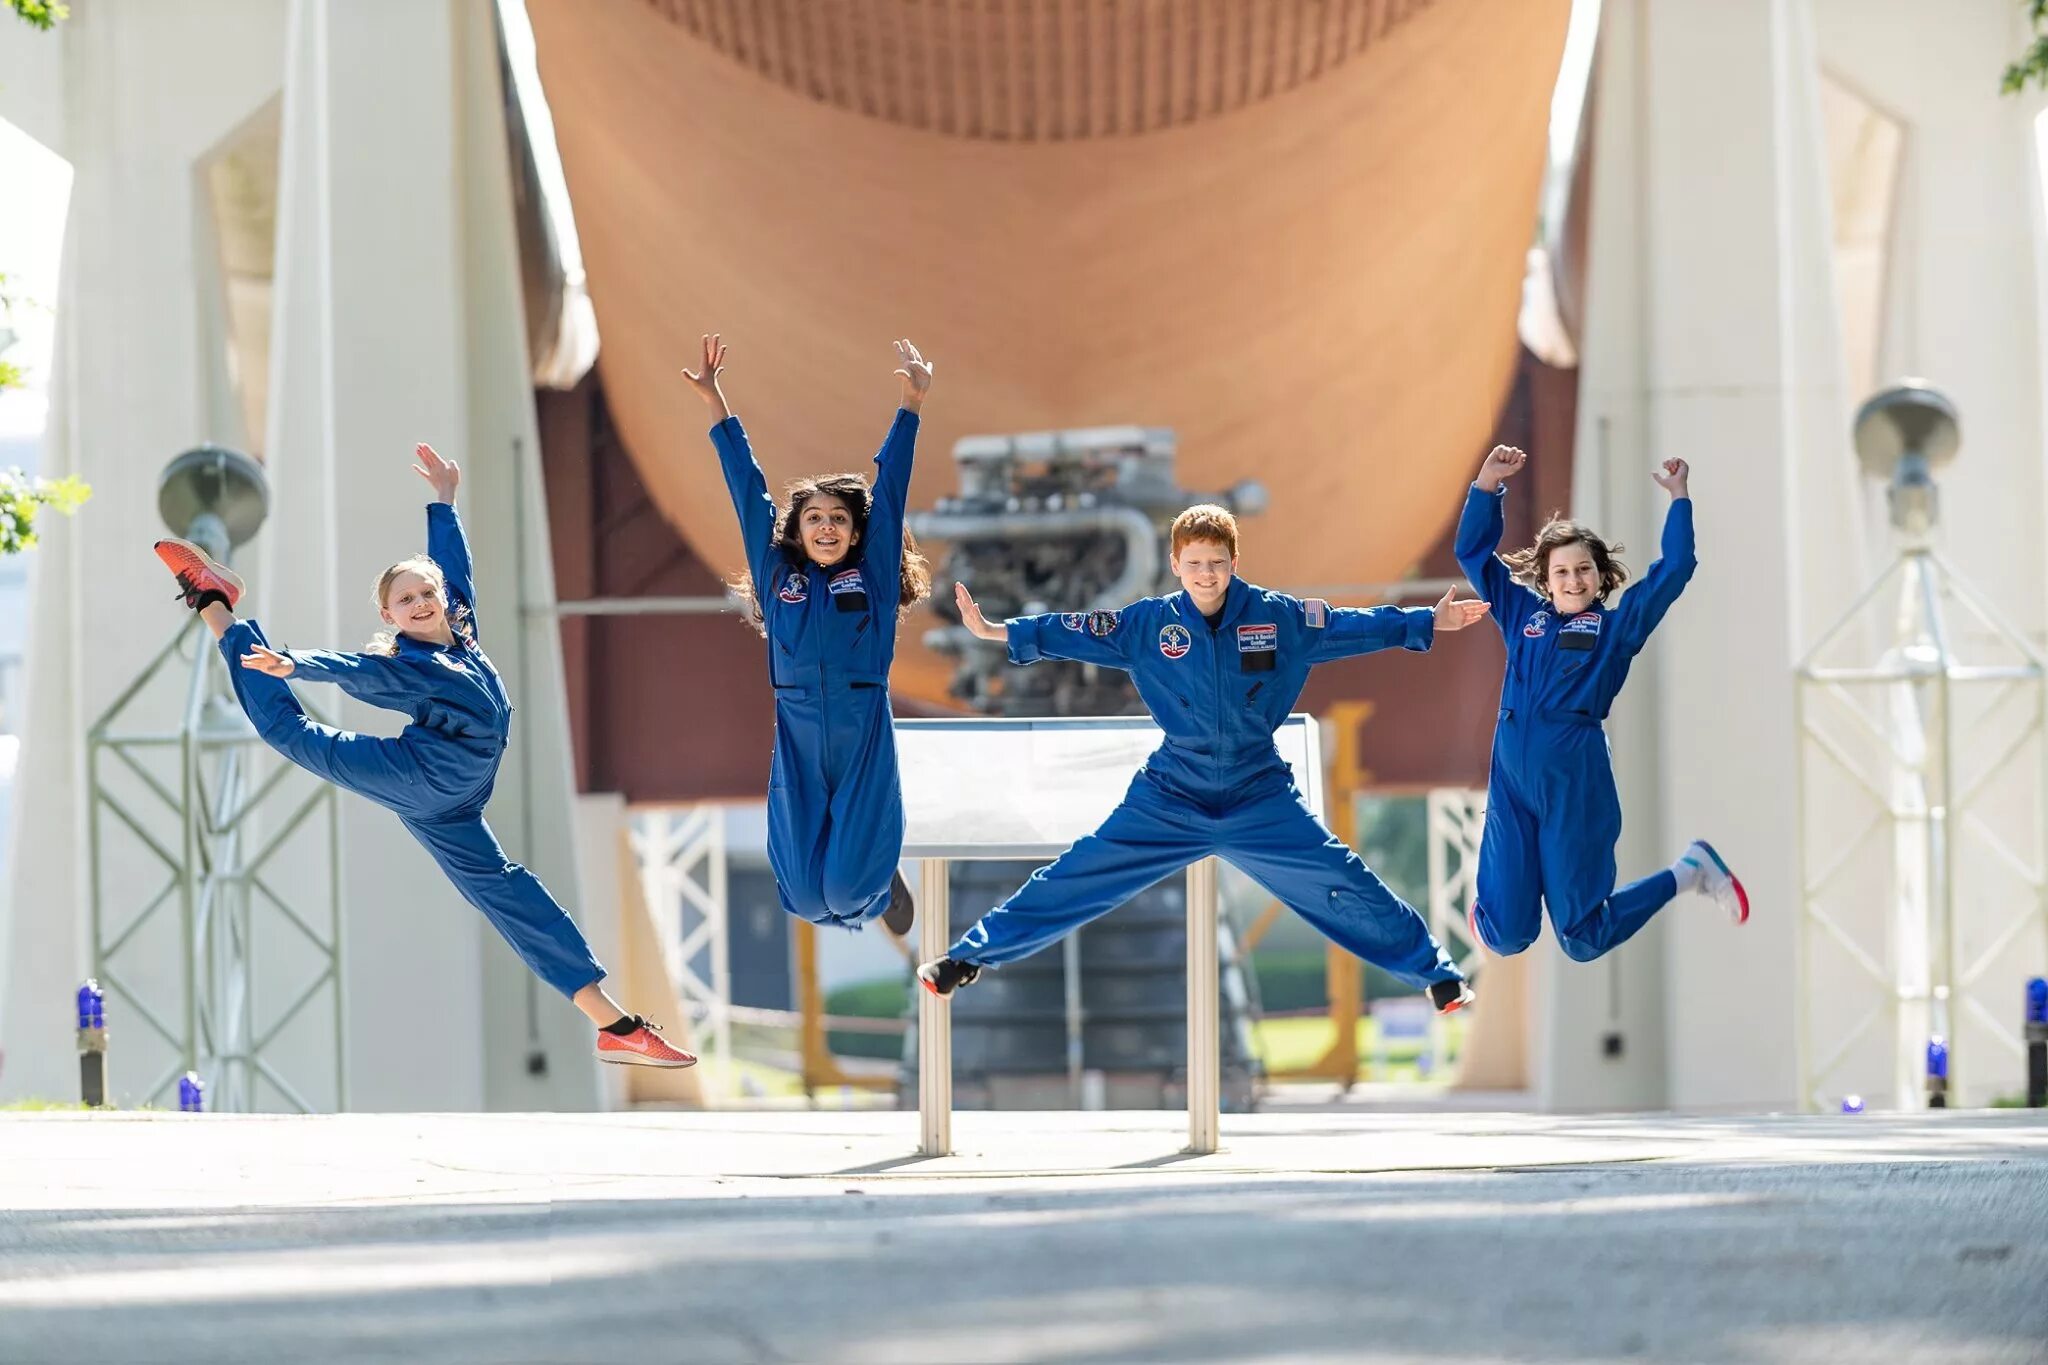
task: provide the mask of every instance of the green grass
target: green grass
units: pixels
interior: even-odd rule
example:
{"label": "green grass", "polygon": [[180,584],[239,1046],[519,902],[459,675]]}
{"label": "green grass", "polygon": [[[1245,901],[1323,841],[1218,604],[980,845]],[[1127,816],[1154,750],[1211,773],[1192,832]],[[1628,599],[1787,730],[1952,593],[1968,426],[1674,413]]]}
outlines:
{"label": "green grass", "polygon": [[86,1106],[77,1101],[57,1101],[38,1099],[25,1099],[0,1104],[0,1112],[40,1112],[63,1111],[85,1111]]}
{"label": "green grass", "polygon": [[[1268,1018],[1254,1025],[1254,1042],[1270,1074],[1299,1069],[1317,1061],[1329,1047],[1334,1034],[1327,1018]],[[1376,1068],[1374,1047],[1377,1037],[1377,1022],[1368,1016],[1358,1021],[1359,1079],[1375,1081],[1412,1081],[1423,1079],[1415,1063],[1422,1049],[1422,1039],[1398,1039],[1388,1044],[1386,1068]],[[1463,1020],[1449,1019],[1448,1045],[1454,1054],[1462,1042]]]}

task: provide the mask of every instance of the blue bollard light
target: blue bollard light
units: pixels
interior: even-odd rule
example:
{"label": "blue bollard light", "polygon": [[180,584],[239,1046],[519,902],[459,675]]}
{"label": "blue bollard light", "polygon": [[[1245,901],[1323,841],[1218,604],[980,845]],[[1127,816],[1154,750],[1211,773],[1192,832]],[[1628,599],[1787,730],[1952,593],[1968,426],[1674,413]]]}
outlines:
{"label": "blue bollard light", "polygon": [[2035,1108],[2048,1107],[2048,978],[2036,977],[2027,981],[2024,1036],[2027,1055],[2027,1106]]}
{"label": "blue bollard light", "polygon": [[1864,1099],[1859,1095],[1851,1094],[1844,1097],[1841,1102],[1841,1113],[1846,1114],[1861,1114],[1865,1111]]}
{"label": "blue bollard light", "polygon": [[196,1072],[187,1071],[179,1082],[179,1111],[193,1113],[204,1112],[204,1101],[205,1085]]}
{"label": "blue bollard light", "polygon": [[1928,1108],[1947,1108],[1949,1061],[1949,1049],[1944,1037],[1938,1034],[1929,1038],[1926,1051]]}
{"label": "blue bollard light", "polygon": [[77,1040],[80,1059],[81,1100],[87,1107],[98,1108],[108,1105],[107,1070],[107,1037],[104,1009],[104,990],[95,979],[88,979],[76,992],[77,1020]]}

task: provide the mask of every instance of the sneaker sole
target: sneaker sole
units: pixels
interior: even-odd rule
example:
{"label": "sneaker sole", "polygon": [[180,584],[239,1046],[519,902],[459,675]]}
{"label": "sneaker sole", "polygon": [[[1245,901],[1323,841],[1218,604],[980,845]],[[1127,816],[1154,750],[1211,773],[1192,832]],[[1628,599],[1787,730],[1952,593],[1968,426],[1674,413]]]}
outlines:
{"label": "sneaker sole", "polygon": [[[204,549],[195,543],[176,537],[164,537],[157,543],[179,546],[197,559],[211,573],[230,589],[237,603],[246,592],[246,587],[242,580],[231,570],[211,559]],[[176,573],[176,568],[163,559],[160,553],[158,558]]]}
{"label": "sneaker sole", "polygon": [[1738,926],[1746,924],[1750,911],[1750,905],[1746,890],[1740,880],[1713,846],[1705,840],[1697,840],[1699,847],[1705,851],[1722,874],[1726,876],[1736,895],[1739,907],[1735,920]]}
{"label": "sneaker sole", "polygon": [[696,1065],[698,1059],[692,1058],[686,1060],[672,1061],[650,1058],[637,1054],[605,1051],[595,1053],[597,1060],[610,1064],[645,1066],[660,1069],[683,1069]]}

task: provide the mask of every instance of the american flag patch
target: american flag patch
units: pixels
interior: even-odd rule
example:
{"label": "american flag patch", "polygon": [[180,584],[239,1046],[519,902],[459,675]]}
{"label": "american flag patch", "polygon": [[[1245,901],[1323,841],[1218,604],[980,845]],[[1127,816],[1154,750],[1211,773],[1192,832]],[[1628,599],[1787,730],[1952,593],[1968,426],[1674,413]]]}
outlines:
{"label": "american flag patch", "polygon": [[1303,602],[1306,628],[1317,629],[1326,628],[1329,605],[1325,599],[1307,599]]}

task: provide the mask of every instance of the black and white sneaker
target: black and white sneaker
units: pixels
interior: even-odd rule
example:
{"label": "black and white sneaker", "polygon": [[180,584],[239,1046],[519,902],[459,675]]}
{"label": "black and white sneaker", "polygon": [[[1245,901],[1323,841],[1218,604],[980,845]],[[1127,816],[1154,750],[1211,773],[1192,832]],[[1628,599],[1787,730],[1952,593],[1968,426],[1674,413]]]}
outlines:
{"label": "black and white sneaker", "polygon": [[899,869],[892,876],[890,901],[880,917],[885,928],[899,938],[907,937],[913,926],[915,909],[910,890]]}
{"label": "black and white sneaker", "polygon": [[1448,1015],[1474,1002],[1476,997],[1465,980],[1460,979],[1434,982],[1427,989],[1427,994],[1438,1015]]}
{"label": "black and white sneaker", "polygon": [[925,988],[935,995],[943,998],[951,995],[957,988],[972,984],[981,973],[980,966],[945,957],[923,964],[917,971],[918,978]]}

